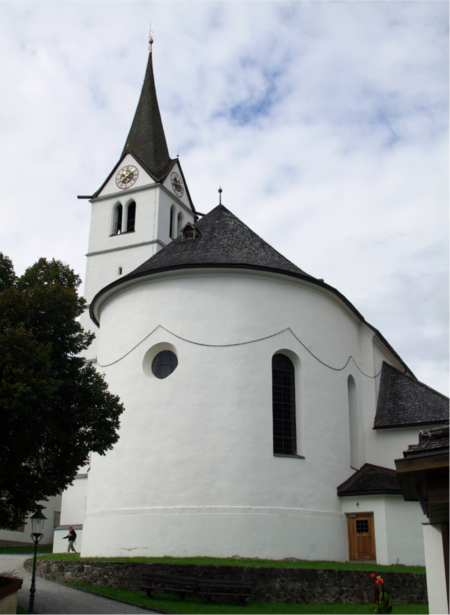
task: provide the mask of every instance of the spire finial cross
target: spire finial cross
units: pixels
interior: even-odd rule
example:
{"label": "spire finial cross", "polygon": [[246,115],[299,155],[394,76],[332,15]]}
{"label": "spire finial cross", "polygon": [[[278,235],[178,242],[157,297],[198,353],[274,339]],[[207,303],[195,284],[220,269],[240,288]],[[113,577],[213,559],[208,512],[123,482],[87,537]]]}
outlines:
{"label": "spire finial cross", "polygon": [[150,23],[149,40],[149,53],[152,53],[153,35],[153,30]]}
{"label": "spire finial cross", "polygon": [[221,205],[222,204],[221,197],[223,191],[221,187],[220,186],[218,191],[219,193],[219,205]]}

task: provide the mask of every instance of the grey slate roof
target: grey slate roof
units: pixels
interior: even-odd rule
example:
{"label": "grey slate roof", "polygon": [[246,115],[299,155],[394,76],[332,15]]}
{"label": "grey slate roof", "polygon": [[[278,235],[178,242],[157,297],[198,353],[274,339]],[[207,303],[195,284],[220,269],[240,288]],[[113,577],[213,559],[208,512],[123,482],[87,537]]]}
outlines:
{"label": "grey slate roof", "polygon": [[420,432],[419,437],[419,443],[410,445],[408,446],[408,450],[403,452],[404,458],[418,457],[433,454],[441,454],[449,452],[449,424],[447,423],[446,425],[434,428],[425,432]]}
{"label": "grey slate roof", "polygon": [[198,238],[191,240],[184,240],[182,234],[123,279],[152,273],[161,270],[201,266],[233,266],[246,267],[294,273],[314,279],[288,260],[268,244],[242,222],[223,205],[219,205],[194,225],[199,232]]}
{"label": "grey slate roof", "polygon": [[149,57],[144,82],[132,125],[123,150],[122,154],[131,153],[150,174],[154,178],[159,178],[165,175],[166,169],[171,161],[168,150],[160,113],[157,98],[153,72],[152,53],[149,53]]}
{"label": "grey slate roof", "polygon": [[402,494],[396,471],[386,468],[366,463],[343,483],[337,487],[337,492],[338,496],[366,495],[381,494]]}
{"label": "grey slate roof", "polygon": [[376,429],[423,425],[447,422],[449,417],[449,399],[440,393],[432,389],[424,384],[405,375],[389,364],[383,362],[381,378],[374,427]]}

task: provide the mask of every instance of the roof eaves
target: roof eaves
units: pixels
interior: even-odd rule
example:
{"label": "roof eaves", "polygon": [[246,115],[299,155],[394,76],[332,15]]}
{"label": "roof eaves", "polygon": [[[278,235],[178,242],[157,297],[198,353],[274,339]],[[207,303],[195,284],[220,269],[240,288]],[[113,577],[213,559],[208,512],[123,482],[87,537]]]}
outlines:
{"label": "roof eaves", "polygon": [[350,491],[352,490],[339,492],[337,493],[338,497],[360,496],[379,495],[402,495],[401,489],[391,489],[388,488],[384,489],[360,490]]}
{"label": "roof eaves", "polygon": [[325,289],[336,295],[350,310],[356,314],[358,318],[365,322],[364,318],[348,299],[337,290],[319,279],[313,277],[306,273],[302,274],[280,269],[263,266],[247,264],[225,263],[190,263],[188,264],[174,265],[136,273],[132,273],[111,283],[99,291],[92,300],[90,308],[90,314],[93,321],[99,326],[99,323],[93,314],[93,310],[95,303],[100,297],[105,292],[128,281],[148,276],[154,274],[161,273],[183,269],[220,268],[244,269],[262,271],[279,274],[303,280]]}
{"label": "roof eaves", "polygon": [[[440,425],[446,423],[449,419],[440,419],[434,421],[426,420],[428,421],[409,423],[403,423],[384,425],[374,426],[373,429],[376,430],[392,429],[397,428],[418,427],[422,427],[430,425],[430,426],[435,425]],[[416,381],[419,382],[421,381]]]}

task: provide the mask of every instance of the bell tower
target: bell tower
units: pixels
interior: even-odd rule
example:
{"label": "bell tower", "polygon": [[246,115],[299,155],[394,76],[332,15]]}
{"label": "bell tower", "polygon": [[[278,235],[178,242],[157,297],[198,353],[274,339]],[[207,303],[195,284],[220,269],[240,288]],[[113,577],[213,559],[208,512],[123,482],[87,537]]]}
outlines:
{"label": "bell tower", "polygon": [[[131,272],[177,236],[186,223],[195,221],[195,208],[191,199],[179,159],[170,159],[158,104],[153,71],[153,39],[150,37],[149,56],[143,86],[132,124],[119,160],[98,190],[91,196],[78,196],[90,201],[92,207],[85,279],[85,297],[89,305],[98,291],[121,276]],[[94,330],[95,326],[90,319],[88,308],[80,319],[86,329]],[[86,352],[87,360],[96,360],[96,340]]]}

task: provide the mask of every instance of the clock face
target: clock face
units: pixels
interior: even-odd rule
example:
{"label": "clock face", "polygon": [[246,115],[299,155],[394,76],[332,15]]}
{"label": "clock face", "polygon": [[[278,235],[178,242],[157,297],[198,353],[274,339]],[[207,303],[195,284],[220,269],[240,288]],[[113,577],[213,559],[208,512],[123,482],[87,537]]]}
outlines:
{"label": "clock face", "polygon": [[130,187],[135,183],[138,178],[139,173],[137,167],[130,165],[128,165],[119,170],[116,176],[116,185],[122,189],[126,189]]}
{"label": "clock face", "polygon": [[181,178],[178,173],[172,171],[171,176],[171,182],[173,190],[178,197],[182,197],[184,192],[183,185]]}

